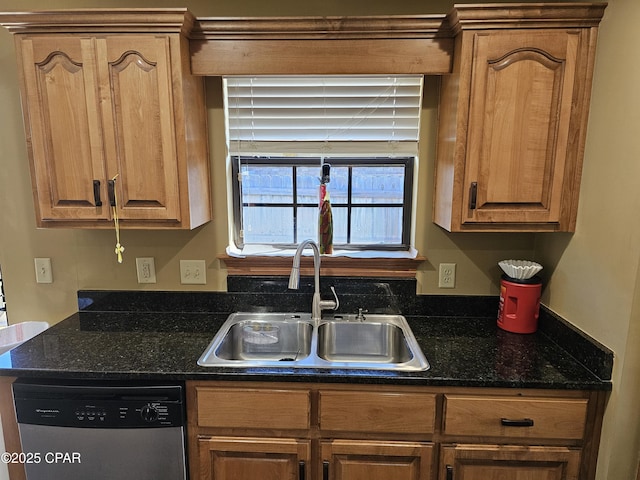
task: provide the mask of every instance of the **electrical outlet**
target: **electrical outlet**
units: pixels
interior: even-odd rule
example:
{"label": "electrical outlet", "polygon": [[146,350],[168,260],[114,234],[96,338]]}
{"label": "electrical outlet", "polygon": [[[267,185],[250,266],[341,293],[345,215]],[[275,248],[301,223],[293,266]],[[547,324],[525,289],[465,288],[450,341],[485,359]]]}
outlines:
{"label": "electrical outlet", "polygon": [[181,284],[206,284],[206,264],[204,260],[180,260],[180,274]]}
{"label": "electrical outlet", "polygon": [[52,273],[51,262],[50,258],[35,258],[34,260],[36,279],[36,283],[53,283]]}
{"label": "electrical outlet", "polygon": [[439,263],[439,280],[438,284],[439,288],[455,288],[456,267],[456,263]]}
{"label": "electrical outlet", "polygon": [[156,283],[156,276],[154,258],[152,257],[136,257],[136,263],[137,275],[138,283]]}

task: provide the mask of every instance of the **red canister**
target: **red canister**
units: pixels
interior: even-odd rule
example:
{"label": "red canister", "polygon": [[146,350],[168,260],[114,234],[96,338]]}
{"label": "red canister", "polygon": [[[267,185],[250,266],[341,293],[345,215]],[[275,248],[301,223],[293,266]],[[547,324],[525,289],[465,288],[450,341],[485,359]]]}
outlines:
{"label": "red canister", "polygon": [[540,300],[542,283],[539,277],[535,276],[526,280],[520,280],[504,275],[501,277],[499,306],[497,324],[499,328],[509,332],[525,334],[533,333],[537,330],[538,322]]}

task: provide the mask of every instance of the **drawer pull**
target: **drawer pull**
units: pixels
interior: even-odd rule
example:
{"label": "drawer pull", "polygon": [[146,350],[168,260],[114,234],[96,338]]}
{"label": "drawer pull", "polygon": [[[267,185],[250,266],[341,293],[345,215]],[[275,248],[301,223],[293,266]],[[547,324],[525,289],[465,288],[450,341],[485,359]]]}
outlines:
{"label": "drawer pull", "polygon": [[323,468],[323,474],[322,476],[323,480],[329,480],[329,462],[327,461],[323,461],[322,470]]}
{"label": "drawer pull", "polygon": [[93,184],[94,202],[96,207],[98,207],[102,206],[102,203],[100,193],[100,184],[101,186],[100,180],[93,180]]}
{"label": "drawer pull", "polygon": [[305,461],[300,461],[299,464],[299,480],[305,480],[305,476],[306,468]]}
{"label": "drawer pull", "polygon": [[470,196],[469,205],[469,210],[473,210],[477,208],[477,194],[478,186],[477,182],[472,182],[470,187],[470,191],[469,196]]}
{"label": "drawer pull", "polygon": [[453,466],[450,465],[446,465],[446,480],[453,480]]}
{"label": "drawer pull", "polygon": [[115,207],[116,205],[115,190],[115,179],[110,179],[112,180],[108,180],[108,194],[109,202],[111,207]]}
{"label": "drawer pull", "polygon": [[529,418],[513,420],[514,419],[501,418],[501,425],[507,427],[530,427],[534,426],[534,420]]}

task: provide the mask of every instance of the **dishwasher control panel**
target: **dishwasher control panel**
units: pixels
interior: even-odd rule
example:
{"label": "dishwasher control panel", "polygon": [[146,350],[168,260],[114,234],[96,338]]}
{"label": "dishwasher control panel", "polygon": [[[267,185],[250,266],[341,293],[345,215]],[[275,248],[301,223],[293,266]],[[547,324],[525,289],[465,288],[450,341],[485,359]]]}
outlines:
{"label": "dishwasher control panel", "polygon": [[76,427],[119,428],[171,427],[184,425],[183,391],[181,386],[157,386],[131,387],[127,386],[89,387],[81,386],[28,384],[14,383],[13,388],[18,423],[29,424]]}

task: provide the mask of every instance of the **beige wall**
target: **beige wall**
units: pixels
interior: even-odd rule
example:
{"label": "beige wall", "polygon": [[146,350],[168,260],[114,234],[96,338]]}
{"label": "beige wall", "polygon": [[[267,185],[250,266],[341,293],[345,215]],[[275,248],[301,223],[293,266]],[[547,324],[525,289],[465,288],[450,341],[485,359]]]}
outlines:
{"label": "beige wall", "polygon": [[[450,234],[431,224],[432,186],[437,89],[437,81],[428,80],[422,125],[416,234],[416,248],[429,259],[418,274],[419,293],[497,294],[498,260],[511,257],[535,257],[543,263],[549,279],[544,292],[545,303],[615,351],[614,390],[607,410],[597,479],[631,480],[640,450],[640,427],[636,410],[640,399],[640,353],[637,348],[640,340],[640,201],[637,184],[640,177],[639,114],[636,106],[640,105],[640,64],[636,61],[640,38],[640,4],[635,0],[611,0],[605,15],[600,35],[577,229],[576,234]],[[121,239],[126,248],[124,264],[117,265],[113,251],[115,237],[112,231],[36,230],[19,98],[12,35],[0,28],[0,255],[11,323],[40,318],[54,323],[76,310],[75,295],[78,289],[133,289],[180,290],[178,267],[180,259],[206,259],[208,285],[187,289],[225,290],[225,271],[216,258],[227,246],[224,131],[218,80],[207,79],[215,221],[191,232],[124,231]],[[196,16],[290,15],[335,15],[445,13],[454,1],[332,0],[280,0],[269,2],[254,0],[194,0],[181,2],[157,0],[22,0],[0,0],[0,10],[62,8],[145,6],[165,7],[188,6]],[[155,256],[158,283],[149,287],[136,284],[135,256]],[[436,270],[439,262],[457,262],[458,282],[455,290],[438,290]],[[54,284],[44,286],[34,283],[33,257],[52,257]]]}
{"label": "beige wall", "polygon": [[577,227],[573,236],[539,235],[536,242],[536,254],[543,264],[553,266],[553,273],[545,291],[543,301],[553,309],[615,351],[613,390],[606,413],[598,472],[598,479],[634,479],[640,448],[640,349],[640,195],[638,187],[640,180],[640,88],[640,64],[637,60],[640,43],[640,3],[635,0],[611,0],[600,30]]}

